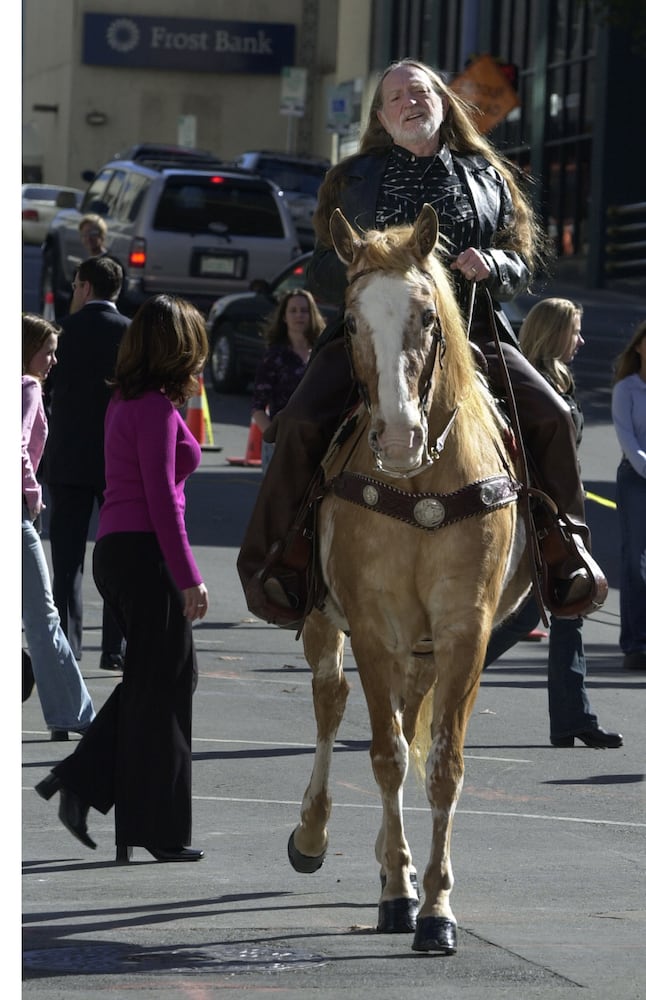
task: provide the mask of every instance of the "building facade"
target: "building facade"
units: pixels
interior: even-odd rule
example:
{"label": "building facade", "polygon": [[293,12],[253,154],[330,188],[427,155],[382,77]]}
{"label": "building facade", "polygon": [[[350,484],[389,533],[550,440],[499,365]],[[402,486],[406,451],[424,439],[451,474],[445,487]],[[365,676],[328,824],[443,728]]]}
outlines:
{"label": "building facade", "polygon": [[81,171],[96,169],[116,152],[140,141],[177,143],[208,149],[227,160],[247,149],[275,149],[337,158],[354,151],[376,77],[389,62],[407,55],[421,59],[453,79],[478,55],[489,54],[501,65],[518,93],[518,106],[489,134],[493,141],[532,178],[536,203],[560,255],[578,261],[590,286],[597,287],[621,277],[646,280],[646,182],[639,146],[646,127],[646,105],[641,96],[646,78],[646,48],[640,48],[639,17],[644,30],[644,5],[637,2],[629,24],[604,23],[593,0],[237,0],[187,0],[179,12],[173,0],[33,0],[23,0],[23,176],[79,186]]}

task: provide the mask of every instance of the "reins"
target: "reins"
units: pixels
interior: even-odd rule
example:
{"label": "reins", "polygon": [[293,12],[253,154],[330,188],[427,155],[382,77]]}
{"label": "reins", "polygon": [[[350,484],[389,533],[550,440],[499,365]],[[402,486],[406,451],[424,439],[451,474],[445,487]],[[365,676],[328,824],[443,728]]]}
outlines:
{"label": "reins", "polygon": [[[492,298],[488,289],[484,289],[488,315],[493,340],[500,365],[509,412],[510,421],[516,442],[520,475],[519,504],[526,528],[527,542],[531,554],[530,565],[534,595],[544,625],[549,627],[549,622],[538,575],[538,567],[541,563],[540,549],[530,505],[531,489],[529,483],[529,471],[513,388],[499,337]],[[475,281],[471,296],[468,333],[470,335],[475,296]]]}

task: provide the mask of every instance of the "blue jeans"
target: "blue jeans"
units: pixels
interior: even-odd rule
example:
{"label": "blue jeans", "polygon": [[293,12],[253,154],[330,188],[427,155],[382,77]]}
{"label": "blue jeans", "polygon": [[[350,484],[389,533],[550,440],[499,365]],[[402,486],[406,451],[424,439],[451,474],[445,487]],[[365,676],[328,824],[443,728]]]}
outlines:
{"label": "blue jeans", "polygon": [[625,654],[635,652],[646,652],[646,479],[638,474],[627,460],[623,459],[617,470],[617,503],[620,533],[620,621],[620,647]]}
{"label": "blue jeans", "polygon": [[[587,691],[585,687],[586,665],[582,631],[583,619],[558,619],[551,617],[549,638],[547,684],[550,727],[550,739],[559,739],[598,726],[598,718],[592,711]],[[485,668],[538,625],[540,621],[540,612],[534,599],[530,596],[513,620],[504,624],[492,634],[485,658]]]}
{"label": "blue jeans", "polygon": [[268,466],[273,454],[275,445],[271,443],[266,442],[263,440],[261,448],[262,469],[263,475],[266,473]]}
{"label": "blue jeans", "polygon": [[88,728],[95,715],[93,704],[74,656],[61,626],[60,619],[53,598],[49,570],[39,534],[28,515],[27,509],[23,502],[22,521],[22,616],[24,632],[32,663],[35,682],[46,724],[51,729],[60,729],[81,732]]}

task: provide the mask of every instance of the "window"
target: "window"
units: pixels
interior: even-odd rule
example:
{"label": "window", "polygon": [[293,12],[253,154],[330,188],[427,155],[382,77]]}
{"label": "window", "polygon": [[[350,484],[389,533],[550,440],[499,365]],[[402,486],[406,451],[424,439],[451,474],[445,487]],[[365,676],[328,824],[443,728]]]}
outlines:
{"label": "window", "polygon": [[285,234],[280,213],[272,192],[269,188],[252,182],[241,182],[218,176],[190,177],[184,175],[168,178],[158,205],[153,224],[154,229],[182,233],[278,238],[283,238]]}
{"label": "window", "polygon": [[144,196],[150,185],[150,180],[146,177],[133,173],[128,173],[125,178],[116,207],[115,216],[120,222],[135,222],[141,206]]}
{"label": "window", "polygon": [[113,215],[118,196],[126,176],[125,171],[109,169],[101,172],[92,183],[84,198],[82,209],[84,213],[93,212],[109,218]]}

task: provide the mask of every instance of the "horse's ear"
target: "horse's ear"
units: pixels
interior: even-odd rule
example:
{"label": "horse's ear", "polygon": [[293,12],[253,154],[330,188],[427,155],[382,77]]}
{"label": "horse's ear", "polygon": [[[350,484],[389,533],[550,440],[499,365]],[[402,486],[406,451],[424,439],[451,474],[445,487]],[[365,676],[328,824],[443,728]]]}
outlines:
{"label": "horse's ear", "polygon": [[340,209],[336,208],[332,214],[329,226],[334,248],[340,260],[348,267],[353,261],[356,252],[362,245],[361,239],[344,216]]}
{"label": "horse's ear", "polygon": [[425,202],[415,224],[410,241],[410,246],[415,249],[421,258],[427,257],[434,249],[437,243],[439,234],[439,226],[438,217],[433,207],[429,204]]}

